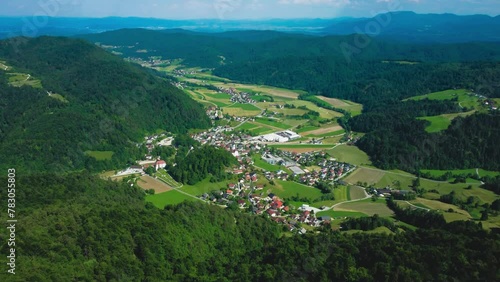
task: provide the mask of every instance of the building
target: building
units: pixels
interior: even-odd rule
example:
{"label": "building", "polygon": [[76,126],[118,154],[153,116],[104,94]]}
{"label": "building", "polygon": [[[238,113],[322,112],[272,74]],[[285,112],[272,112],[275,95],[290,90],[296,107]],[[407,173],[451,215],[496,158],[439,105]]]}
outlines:
{"label": "building", "polygon": [[157,160],[159,161],[156,161],[155,165],[155,169],[157,170],[162,169],[166,167],[166,162],[162,160]]}
{"label": "building", "polygon": [[262,158],[263,160],[272,165],[279,165],[283,160],[282,158],[273,156],[274,155],[268,154],[267,155],[263,155]]}

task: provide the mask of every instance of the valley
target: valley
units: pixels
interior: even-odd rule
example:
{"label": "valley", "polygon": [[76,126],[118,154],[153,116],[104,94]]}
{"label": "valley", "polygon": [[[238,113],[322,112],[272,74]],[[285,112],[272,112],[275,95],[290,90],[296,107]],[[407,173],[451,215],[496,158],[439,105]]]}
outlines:
{"label": "valley", "polygon": [[[331,226],[339,227],[344,218],[377,215],[392,219],[393,215],[378,189],[390,189],[406,191],[415,191],[414,182],[419,179],[419,192],[416,198],[408,202],[403,201],[400,205],[411,207],[424,206],[428,209],[441,212],[447,221],[462,220],[479,220],[481,205],[500,199],[497,195],[480,187],[481,181],[468,177],[464,183],[452,183],[454,179],[438,180],[420,178],[410,173],[397,170],[383,170],[375,168],[367,155],[352,143],[364,134],[352,132],[348,134],[337,122],[342,113],[320,107],[312,102],[298,99],[303,91],[252,84],[237,83],[225,78],[216,76],[201,68],[184,67],[179,59],[173,65],[156,69],[176,78],[175,86],[205,106],[206,111],[216,127],[206,132],[192,131],[195,140],[221,140],[215,146],[225,146],[231,143],[242,166],[235,168],[231,179],[213,183],[206,179],[194,185],[173,184],[165,171],[159,169],[157,178],[175,189],[147,196],[147,200],[159,207],[179,203],[185,200],[191,201],[202,200],[209,202],[216,201],[218,205],[227,206],[233,202],[238,202],[240,210],[253,212],[251,208],[264,198],[268,195],[276,195],[290,211],[270,216],[281,221],[292,213],[307,210],[316,210],[318,218],[324,215],[339,221]],[[297,164],[301,171],[298,175],[287,165],[270,163],[262,157],[272,151],[277,157],[276,150],[301,158],[319,153],[325,153],[338,162],[354,165],[354,169],[338,179],[343,185],[335,185],[331,193],[331,200],[321,200],[323,194],[315,187],[318,182],[300,184],[300,173],[319,171],[323,168],[314,163],[306,165]],[[474,109],[470,112],[443,115],[450,123],[453,118],[487,110],[481,97],[472,97],[464,90],[439,92],[411,98],[411,100],[432,99],[456,99],[461,106]],[[362,105],[349,101],[319,96],[319,98],[333,107],[348,111],[354,117],[362,112]],[[300,135],[298,139],[282,143],[250,140],[285,130],[295,132]],[[454,192],[462,202],[474,198],[475,207],[469,207],[470,214],[456,205],[446,204],[438,200],[441,196]],[[239,183],[244,171],[254,173],[257,181],[245,181],[243,176],[244,188],[233,190],[232,185]],[[500,228],[500,218],[495,217],[486,222],[485,228]],[[445,129],[444,125],[436,125],[432,121],[430,127]],[[476,170],[472,169],[463,171],[451,171],[457,174]],[[491,176],[500,175],[500,172],[487,172]],[[284,174],[274,180],[276,171]],[[221,195],[214,198],[214,191],[220,191]],[[256,143],[261,149],[243,149],[254,148]],[[268,211],[256,209],[253,213]],[[272,204],[275,200],[271,199],[267,204]],[[439,176],[437,171],[431,175]]]}

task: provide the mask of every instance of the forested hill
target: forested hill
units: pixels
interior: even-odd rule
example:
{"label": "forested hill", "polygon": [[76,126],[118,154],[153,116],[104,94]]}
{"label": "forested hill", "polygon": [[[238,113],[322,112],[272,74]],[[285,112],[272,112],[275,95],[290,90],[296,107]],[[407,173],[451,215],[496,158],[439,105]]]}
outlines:
{"label": "forested hill", "polygon": [[[20,204],[16,211],[18,222],[16,229],[16,277],[2,271],[0,281],[412,281],[498,281],[500,248],[498,234],[488,233],[473,222],[458,222],[436,226],[428,225],[416,231],[399,231],[392,235],[366,233],[351,235],[325,230],[321,234],[283,235],[281,227],[268,219],[201,203],[185,203],[160,210],[150,204],[145,204],[143,191],[123,183],[102,180],[85,173],[64,175],[49,174],[28,176],[20,175],[16,180],[17,199]],[[3,227],[0,233],[0,251],[9,255],[7,242],[8,230]],[[6,199],[7,189],[0,189],[0,197]],[[0,182],[7,183],[6,177],[0,176]],[[6,213],[2,213],[0,219],[5,220]]]}
{"label": "forested hill", "polygon": [[[14,45],[9,41],[0,41],[0,60],[6,68],[0,69],[0,87],[2,94],[0,98],[0,152],[1,166],[9,165],[20,170],[39,171],[65,171],[84,168],[92,170],[121,166],[141,153],[133,142],[141,140],[145,133],[161,130],[176,132],[184,132],[191,128],[207,128],[210,123],[201,106],[168,82],[148,73],[145,69],[125,62],[120,58],[82,40],[47,37],[41,37],[34,39],[25,39],[21,45]],[[114,156],[110,160],[100,161],[85,155],[85,151],[112,151]]]}

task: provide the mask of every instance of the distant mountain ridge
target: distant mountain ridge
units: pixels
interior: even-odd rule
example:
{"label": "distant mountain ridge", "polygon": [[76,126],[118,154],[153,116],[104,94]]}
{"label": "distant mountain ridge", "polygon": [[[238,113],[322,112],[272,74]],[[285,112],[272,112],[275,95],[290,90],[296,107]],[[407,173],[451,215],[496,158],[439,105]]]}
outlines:
{"label": "distant mountain ridge", "polygon": [[155,30],[176,29],[181,29],[208,33],[230,31],[253,30],[263,31],[268,30],[321,36],[326,35],[345,35],[362,32],[373,35],[374,29],[378,34],[378,29],[371,26],[367,32],[366,27],[379,22],[380,37],[413,42],[438,42],[445,43],[479,41],[500,41],[500,16],[492,17],[484,15],[474,15],[466,16],[450,14],[418,14],[411,12],[398,11],[379,15],[372,18],[358,18],[346,17],[330,19],[277,19],[255,20],[233,20],[211,19],[177,20],[132,17],[128,18],[115,17],[101,18],[49,18],[46,25],[39,27],[30,25],[28,20],[17,17],[0,17],[0,39],[19,35],[30,36],[50,35],[55,36],[67,36],[92,33],[97,33],[127,28],[143,28]]}
{"label": "distant mountain ridge", "polygon": [[373,36],[413,42],[428,42],[451,43],[479,41],[496,42],[500,41],[500,16],[492,17],[485,15],[478,15],[462,16],[451,14],[417,14],[413,12],[393,12],[378,15],[372,18],[354,19],[343,21],[338,21],[322,30],[322,34],[339,35],[344,35],[358,33],[363,33]]}

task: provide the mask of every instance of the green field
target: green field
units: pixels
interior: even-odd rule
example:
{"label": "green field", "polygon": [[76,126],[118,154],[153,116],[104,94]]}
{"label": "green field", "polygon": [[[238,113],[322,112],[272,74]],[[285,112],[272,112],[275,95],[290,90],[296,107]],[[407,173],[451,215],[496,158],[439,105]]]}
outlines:
{"label": "green field", "polygon": [[[465,175],[472,174],[476,175],[476,169],[464,169],[460,170],[421,170],[422,173],[428,173],[435,177],[439,177],[443,175],[448,172],[450,172],[454,175],[458,175],[463,174]],[[494,177],[500,175],[500,172],[490,171],[480,169],[478,170],[480,178],[481,177],[487,176]]]}
{"label": "green field", "polygon": [[295,132],[299,133],[311,131],[316,130],[321,128],[319,127],[308,125],[305,126],[303,126],[295,130]]}
{"label": "green field", "polygon": [[256,117],[255,122],[256,122],[274,127],[286,130],[291,128],[292,126],[289,125],[284,123],[280,120],[265,118],[259,118],[261,117],[257,118]]}
{"label": "green field", "polygon": [[354,202],[342,204],[336,207],[337,210],[348,211],[354,211],[363,213],[371,216],[375,214],[382,216],[390,216],[394,213],[386,205],[385,200],[381,200],[374,202],[370,199]]}
{"label": "green field", "polygon": [[330,210],[326,211],[319,212],[315,215],[318,217],[321,216],[329,216],[333,218],[331,219],[335,219],[347,217],[351,217],[355,218],[362,217],[367,217],[368,215],[361,212],[343,211],[339,211]]}
{"label": "green field", "polygon": [[341,135],[345,134],[345,130],[342,129],[342,130],[335,131],[322,134],[310,134],[306,136],[309,137],[316,137],[314,138],[329,137],[334,136]]}
{"label": "green field", "polygon": [[261,110],[254,105],[250,104],[246,104],[236,103],[227,107],[228,108],[236,108],[241,109],[247,111],[255,111],[260,112]]}
{"label": "green field", "polygon": [[161,169],[160,169],[156,172],[155,176],[157,177],[168,185],[173,188],[178,188],[182,186],[182,184],[174,180],[165,170]]}
{"label": "green field", "polygon": [[233,179],[234,180],[227,180],[220,182],[213,183],[211,182],[209,177],[202,181],[197,183],[194,185],[185,185],[181,188],[177,190],[179,190],[187,193],[194,196],[200,196],[204,194],[205,193],[209,193],[213,191],[217,191],[224,190],[228,188],[228,184],[233,183],[237,183],[237,180]]}
{"label": "green field", "polygon": [[452,99],[457,98],[459,103],[461,107],[480,109],[481,105],[478,98],[472,95],[468,95],[469,91],[464,89],[459,89],[455,90],[449,90],[431,93],[423,95],[412,97],[405,100],[420,100],[424,99],[437,100],[448,100]]}
{"label": "green field", "polygon": [[299,195],[299,197],[305,197],[309,198],[313,200],[319,198],[322,194],[320,190],[315,188],[306,186],[295,182],[287,181],[275,180],[276,186],[272,187],[271,190],[272,192],[282,198],[288,198],[294,196]]}
{"label": "green field", "polygon": [[361,114],[363,107],[362,105],[348,100],[343,100],[334,98],[330,98],[322,96],[318,96],[318,98],[331,105],[336,108],[338,108],[346,110],[350,112],[353,117]]}
{"label": "green field", "polygon": [[28,74],[20,73],[8,73],[9,77],[8,78],[9,85],[16,87],[20,87],[25,85],[30,86],[34,88],[42,88],[42,86],[41,81],[32,77],[29,77]]}
{"label": "green field", "polygon": [[115,152],[109,151],[87,151],[86,150],[85,155],[95,158],[95,159],[100,161],[105,160],[111,160],[114,153]]}
{"label": "green field", "polygon": [[337,161],[344,162],[356,165],[371,165],[371,161],[369,159],[368,155],[357,147],[355,146],[341,145],[331,150],[327,151],[332,157],[337,159]]}
{"label": "green field", "polygon": [[349,189],[349,193],[350,195],[349,200],[353,200],[365,198],[366,195],[365,192],[364,188],[356,186],[350,186]]}
{"label": "green field", "polygon": [[197,200],[195,199],[175,190],[172,190],[167,192],[159,194],[151,195],[147,195],[146,197],[146,201],[153,203],[158,208],[162,209],[167,205],[173,205],[181,203],[185,201],[193,201]]}
{"label": "green field", "polygon": [[446,130],[451,124],[453,119],[460,116],[461,117],[465,117],[470,115],[474,113],[476,111],[471,111],[463,113],[446,114],[435,116],[424,117],[420,117],[417,119],[429,121],[431,123],[424,129],[428,132],[431,133],[438,132],[444,130]]}
{"label": "green field", "polygon": [[264,126],[257,125],[257,127],[250,130],[254,135],[261,135],[271,133],[276,131],[277,130]]}
{"label": "green field", "polygon": [[318,150],[332,148],[333,146],[328,144],[324,145],[325,144],[314,145],[316,144],[272,144],[268,145],[279,149],[294,149],[309,148],[313,148]]}
{"label": "green field", "polygon": [[310,205],[317,208],[320,208],[324,206],[330,207],[341,202],[344,202],[350,200],[350,187],[343,186],[339,186],[333,190],[335,200],[334,200],[315,202],[311,204]]}
{"label": "green field", "polygon": [[247,122],[246,122],[240,126],[237,127],[237,129],[244,130],[249,130],[260,127],[258,125]]}

